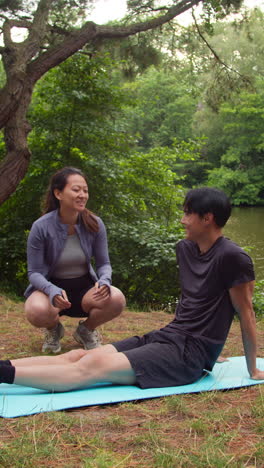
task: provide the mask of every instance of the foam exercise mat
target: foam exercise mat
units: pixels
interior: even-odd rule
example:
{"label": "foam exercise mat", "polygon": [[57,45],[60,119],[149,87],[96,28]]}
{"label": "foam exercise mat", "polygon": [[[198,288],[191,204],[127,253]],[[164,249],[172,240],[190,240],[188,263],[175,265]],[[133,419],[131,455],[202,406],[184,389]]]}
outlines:
{"label": "foam exercise mat", "polygon": [[[50,393],[46,391],[22,386],[5,384],[0,384],[0,416],[7,418],[30,415],[37,413],[54,411],[79,407],[108,404],[152,398],[162,397],[176,394],[195,393],[209,391],[232,389],[260,384],[264,384],[264,380],[259,381],[251,380],[248,375],[245,358],[243,356],[229,358],[229,361],[215,364],[213,371],[192,384],[182,386],[158,388],[152,388],[143,390],[136,386],[128,386],[105,384],[95,385],[86,389],[60,393]],[[264,358],[257,358],[257,365],[259,369],[264,370]]]}

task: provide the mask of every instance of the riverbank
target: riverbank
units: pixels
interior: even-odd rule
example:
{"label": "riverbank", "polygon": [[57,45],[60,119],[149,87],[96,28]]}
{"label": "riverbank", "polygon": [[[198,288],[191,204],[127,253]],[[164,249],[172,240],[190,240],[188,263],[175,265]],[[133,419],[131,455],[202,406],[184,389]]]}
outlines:
{"label": "riverbank", "polygon": [[263,234],[264,230],[264,206],[259,207],[234,207],[232,210],[232,214],[224,230],[224,235],[230,238],[246,250],[252,258],[254,265],[257,281],[264,280],[264,238]]}
{"label": "riverbank", "polygon": [[[263,468],[264,450],[263,445],[264,423],[264,384],[232,391],[172,396],[158,399],[48,413],[8,420],[4,419],[0,420],[0,466],[6,468],[58,467],[77,468],[123,468],[142,467],[186,468],[227,466],[232,468],[246,466]],[[40,354],[42,332],[29,326],[24,317],[22,303],[16,303],[4,296],[0,296],[1,336],[0,357],[22,357]],[[163,326],[173,317],[163,312],[136,312],[126,310],[121,318],[104,325],[101,329],[105,343],[120,339],[133,334],[139,334]],[[243,350],[238,322],[234,322],[223,355],[227,357],[243,354]],[[64,322],[66,336],[62,343],[64,352],[78,346],[71,337],[76,321],[67,318]],[[258,321],[257,327],[258,341],[264,345],[264,319]]]}

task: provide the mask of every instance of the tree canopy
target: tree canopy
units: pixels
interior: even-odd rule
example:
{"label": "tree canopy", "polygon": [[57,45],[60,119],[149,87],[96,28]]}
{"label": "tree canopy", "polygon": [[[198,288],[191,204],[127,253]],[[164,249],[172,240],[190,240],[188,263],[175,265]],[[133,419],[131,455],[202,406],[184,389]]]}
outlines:
{"label": "tree canopy", "polygon": [[[173,298],[177,289],[177,281],[171,281],[169,277],[176,276],[175,245],[181,234],[179,223],[182,189],[175,181],[175,174],[171,169],[176,157],[174,148],[156,148],[146,153],[139,152],[122,119],[118,120],[118,116],[122,114],[122,108],[129,105],[127,94],[122,87],[115,84],[116,79],[112,72],[112,62],[108,55],[99,55],[87,61],[85,56],[75,55],[48,73],[37,83],[29,114],[33,127],[29,137],[29,143],[32,150],[31,162],[26,175],[16,191],[0,208],[1,225],[0,248],[0,282],[2,287],[11,285],[12,290],[22,295],[27,283],[26,264],[26,239],[33,220],[41,216],[41,202],[51,174],[65,164],[80,167],[87,175],[90,195],[89,208],[104,219],[107,227],[111,262],[114,271],[113,280],[124,292],[129,302],[145,304],[166,302],[168,298]],[[193,155],[191,150],[187,156]]]}
{"label": "tree canopy", "polygon": [[[35,84],[47,71],[58,65],[77,52],[82,50],[87,56],[87,60],[97,49],[103,40],[121,39],[142,32],[157,28],[174,20],[177,16],[202,2],[208,17],[214,12],[221,16],[229,11],[230,7],[239,7],[241,0],[181,0],[167,1],[163,5],[159,2],[143,0],[128,0],[129,15],[122,21],[114,24],[100,25],[86,19],[87,15],[87,8],[92,5],[92,0],[38,0],[33,1],[21,0],[1,0],[1,6],[2,12],[0,16],[3,44],[0,48],[6,80],[0,92],[0,126],[4,131],[6,154],[0,165],[0,203],[4,202],[15,190],[20,180],[22,180],[27,170],[31,154],[27,140],[31,128],[27,115]],[[20,44],[13,39],[12,32],[14,27],[27,29],[27,36]]]}
{"label": "tree canopy", "polygon": [[[233,204],[264,204],[263,167],[263,57],[261,53],[263,40],[263,13],[257,11],[214,22],[211,30],[208,21],[185,28],[169,23],[160,30],[150,31],[119,39],[90,42],[79,51],[49,70],[36,81],[27,111],[24,115],[32,127],[26,142],[32,153],[28,170],[15,191],[0,208],[1,225],[0,248],[0,283],[21,294],[27,284],[26,265],[26,238],[32,223],[41,213],[41,201],[51,173],[66,165],[73,165],[81,168],[88,176],[90,198],[88,207],[104,219],[107,227],[114,283],[122,289],[130,303],[157,304],[173,302],[177,294],[177,273],[175,261],[175,242],[183,236],[180,224],[182,200],[186,190],[201,184],[209,184],[222,188],[230,195]],[[74,8],[55,20],[55,9],[49,21],[63,28],[63,20],[69,30],[76,21],[76,2]],[[0,134],[0,161],[5,161],[5,140]],[[5,69],[0,67],[0,83],[4,89],[8,81]],[[140,11],[130,11],[130,18],[124,19],[124,24],[133,21]],[[39,54],[51,46],[51,36]]]}

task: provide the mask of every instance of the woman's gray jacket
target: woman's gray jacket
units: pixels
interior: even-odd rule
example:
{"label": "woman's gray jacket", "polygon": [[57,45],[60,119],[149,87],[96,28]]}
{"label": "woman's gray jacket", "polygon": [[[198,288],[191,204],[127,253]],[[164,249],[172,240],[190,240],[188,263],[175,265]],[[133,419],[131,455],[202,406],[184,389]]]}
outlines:
{"label": "woman's gray jacket", "polygon": [[[27,251],[28,276],[30,283],[25,292],[25,297],[28,297],[33,291],[38,290],[44,292],[49,298],[52,304],[54,296],[61,293],[62,289],[48,281],[52,276],[53,271],[63,249],[67,238],[67,232],[68,226],[60,221],[58,210],[47,213],[33,223],[28,239]],[[86,256],[89,272],[94,281],[98,281],[100,285],[111,285],[111,278],[112,270],[109,258],[108,250],[106,229],[102,220],[96,216],[99,226],[99,232],[91,232],[87,230],[81,219],[75,226],[77,233],[79,237],[81,246]],[[94,257],[96,274],[91,264],[92,257]]]}

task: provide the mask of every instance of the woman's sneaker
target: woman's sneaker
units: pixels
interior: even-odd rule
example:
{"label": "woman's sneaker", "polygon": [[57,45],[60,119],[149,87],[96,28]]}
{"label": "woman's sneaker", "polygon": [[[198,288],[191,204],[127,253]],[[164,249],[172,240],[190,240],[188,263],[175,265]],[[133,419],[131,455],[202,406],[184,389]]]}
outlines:
{"label": "woman's sneaker", "polygon": [[78,326],[74,333],[73,334],[74,339],[79,343],[83,345],[84,349],[88,350],[96,348],[102,345],[101,344],[100,336],[97,330],[93,330],[93,331],[90,330],[85,326],[83,321],[80,321]]}
{"label": "woman's sneaker", "polygon": [[45,335],[44,342],[42,348],[42,352],[46,352],[59,353],[61,350],[60,339],[63,338],[64,334],[64,329],[63,325],[59,322],[53,329],[46,329],[45,331]]}

